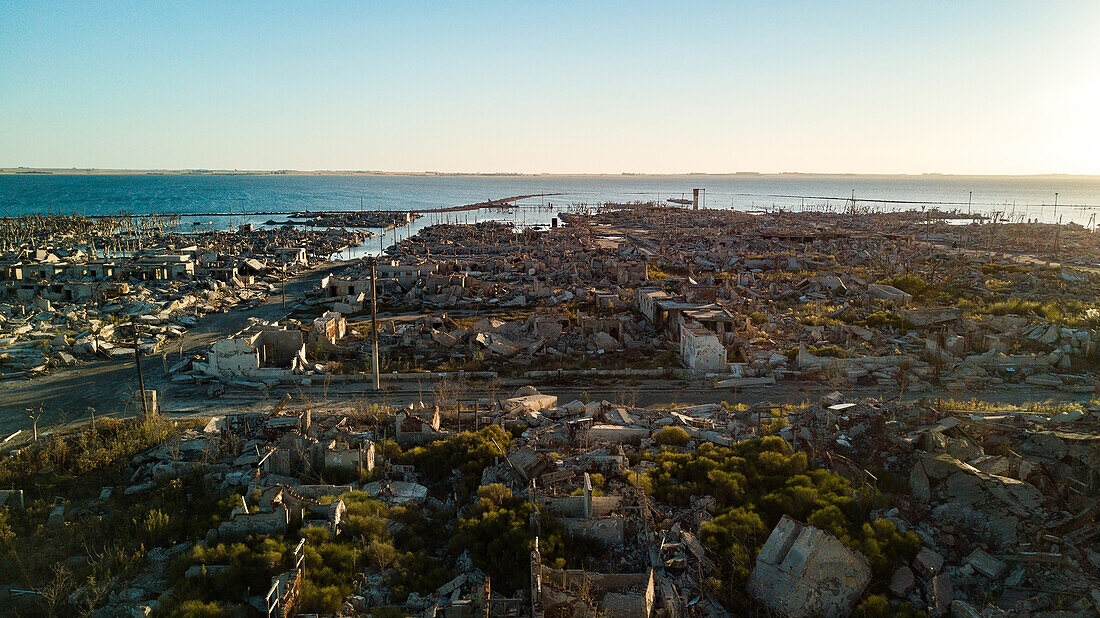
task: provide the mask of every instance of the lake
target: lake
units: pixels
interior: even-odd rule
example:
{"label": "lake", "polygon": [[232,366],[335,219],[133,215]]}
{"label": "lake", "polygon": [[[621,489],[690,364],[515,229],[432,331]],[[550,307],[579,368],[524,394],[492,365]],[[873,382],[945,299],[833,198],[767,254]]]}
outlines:
{"label": "lake", "polygon": [[[1026,219],[1086,223],[1100,207],[1100,177],[823,176],[792,175],[590,176],[489,176],[277,175],[148,174],[116,175],[0,174],[0,213],[7,216],[55,213],[98,215],[163,213],[167,214],[216,213],[230,221],[257,221],[256,213],[278,211],[381,209],[415,209],[449,207],[519,195],[554,193],[562,195],[524,200],[523,205],[551,204],[551,210],[575,204],[594,204],[609,201],[639,201],[690,198],[692,189],[704,189],[706,207],[751,210],[776,207],[842,209],[853,195],[860,206],[878,209],[934,207],[978,213],[1003,212]],[[531,222],[544,223],[550,215],[533,213]]]}

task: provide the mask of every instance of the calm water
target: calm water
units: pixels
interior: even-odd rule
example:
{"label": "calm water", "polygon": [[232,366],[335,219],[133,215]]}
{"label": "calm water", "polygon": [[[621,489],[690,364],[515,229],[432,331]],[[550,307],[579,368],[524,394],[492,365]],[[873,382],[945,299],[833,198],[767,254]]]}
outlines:
{"label": "calm water", "polygon": [[[268,211],[333,210],[375,209],[399,209],[449,207],[509,196],[540,193],[563,193],[559,196],[526,200],[526,206],[550,202],[555,209],[573,204],[691,197],[692,188],[705,189],[706,206],[713,208],[757,209],[766,207],[807,208],[840,208],[852,194],[863,205],[881,209],[932,207],[961,210],[982,213],[1001,211],[1037,220],[1088,223],[1090,216],[1100,208],[1100,178],[1021,178],[801,176],[625,176],[603,177],[414,176],[142,175],[92,176],[66,175],[0,175],[0,214],[55,213],[101,214],[190,213],[220,213],[231,222],[266,220],[253,214]],[[530,212],[526,223],[544,223],[550,214]],[[203,223],[224,223],[205,216]],[[1052,206],[1058,192],[1058,210]]]}

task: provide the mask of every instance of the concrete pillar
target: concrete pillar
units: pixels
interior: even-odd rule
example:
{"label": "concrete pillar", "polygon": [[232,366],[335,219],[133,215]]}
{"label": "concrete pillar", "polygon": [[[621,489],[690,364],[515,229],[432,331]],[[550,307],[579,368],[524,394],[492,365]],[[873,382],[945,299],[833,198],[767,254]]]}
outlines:
{"label": "concrete pillar", "polygon": [[[156,390],[135,391],[134,398],[139,407],[139,414],[144,418],[147,410],[149,416],[157,415],[159,412],[157,392]],[[142,404],[144,397],[144,406]]]}
{"label": "concrete pillar", "polygon": [[591,517],[592,493],[591,479],[590,478],[589,473],[585,472],[583,480],[583,517],[587,519]]}

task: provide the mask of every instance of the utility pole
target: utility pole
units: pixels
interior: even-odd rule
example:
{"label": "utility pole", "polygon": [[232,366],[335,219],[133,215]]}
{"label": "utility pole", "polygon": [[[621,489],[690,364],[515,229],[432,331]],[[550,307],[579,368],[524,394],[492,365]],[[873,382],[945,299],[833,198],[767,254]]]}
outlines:
{"label": "utility pole", "polygon": [[377,307],[376,284],[376,260],[370,259],[371,300],[372,355],[375,391],[380,391],[380,381],[378,341]]}
{"label": "utility pole", "polygon": [[148,403],[146,398],[142,370],[141,363],[137,324],[134,318],[131,318],[131,325],[133,330],[134,348],[134,354],[143,412],[145,418],[149,417]]}

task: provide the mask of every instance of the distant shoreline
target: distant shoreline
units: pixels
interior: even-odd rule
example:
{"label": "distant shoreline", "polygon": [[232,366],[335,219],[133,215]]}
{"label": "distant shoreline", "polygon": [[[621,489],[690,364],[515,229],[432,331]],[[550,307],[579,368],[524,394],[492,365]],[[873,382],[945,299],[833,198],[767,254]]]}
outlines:
{"label": "distant shoreline", "polygon": [[483,177],[554,178],[669,178],[688,177],[733,178],[789,178],[794,177],[817,178],[977,178],[1000,179],[1100,179],[1100,175],[1051,173],[1043,174],[966,174],[932,173],[906,174],[872,173],[773,172],[687,173],[520,173],[501,172],[485,173],[461,172],[397,172],[358,170],[221,170],[187,169],[183,170],[151,169],[48,168],[0,168],[0,176],[136,176],[141,175],[164,176],[312,176],[327,177],[350,176],[399,177]]}

